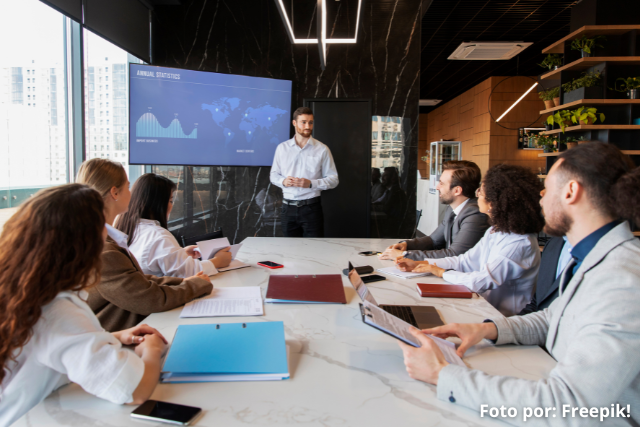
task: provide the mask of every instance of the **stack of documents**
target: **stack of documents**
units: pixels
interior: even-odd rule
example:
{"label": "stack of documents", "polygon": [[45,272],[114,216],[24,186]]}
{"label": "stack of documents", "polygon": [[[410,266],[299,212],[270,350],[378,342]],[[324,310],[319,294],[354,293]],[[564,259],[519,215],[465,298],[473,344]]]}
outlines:
{"label": "stack of documents", "polygon": [[253,287],[234,287],[214,288],[211,294],[205,297],[193,301],[185,305],[180,315],[181,318],[196,317],[237,316],[253,316],[264,315],[260,286]]}
{"label": "stack of documents", "polygon": [[427,272],[421,273],[408,272],[404,272],[400,270],[395,267],[389,267],[377,269],[377,271],[382,273],[387,274],[401,278],[406,279],[421,277],[431,274]]}
{"label": "stack of documents", "polygon": [[251,323],[180,325],[177,330],[162,370],[161,382],[207,382],[230,381],[263,381],[289,379],[289,372],[283,322],[259,322]]}
{"label": "stack of documents", "polygon": [[230,247],[229,251],[232,255],[232,260],[229,266],[217,270],[221,272],[247,267],[249,267],[249,265],[235,259],[237,254],[242,247],[242,243],[231,245],[227,238],[219,238],[205,241],[196,242],[198,246],[197,250],[202,256],[202,260],[208,260],[214,257],[216,253],[225,248]]}

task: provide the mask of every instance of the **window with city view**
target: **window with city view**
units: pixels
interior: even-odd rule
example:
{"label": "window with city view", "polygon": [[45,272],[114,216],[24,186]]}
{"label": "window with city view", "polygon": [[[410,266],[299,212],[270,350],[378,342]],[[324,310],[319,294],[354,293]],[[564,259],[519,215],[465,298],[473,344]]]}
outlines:
{"label": "window with city view", "polygon": [[[11,4],[12,13],[0,14],[0,37],[4,41],[0,61],[0,208],[16,206],[43,187],[68,183],[67,128],[65,105],[67,94],[64,49],[64,31],[65,17],[37,0],[22,0]],[[22,20],[15,19],[16,16],[29,16],[29,26]]]}
{"label": "window with city view", "polygon": [[124,165],[129,172],[128,145],[128,63],[141,63],[139,59],[89,31],[84,29],[85,121],[86,158],[108,158]]}

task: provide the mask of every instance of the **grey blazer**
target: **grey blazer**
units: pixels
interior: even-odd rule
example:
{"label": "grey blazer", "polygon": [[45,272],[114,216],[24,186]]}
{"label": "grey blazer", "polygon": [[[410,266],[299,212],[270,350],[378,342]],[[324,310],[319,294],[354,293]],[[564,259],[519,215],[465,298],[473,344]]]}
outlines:
{"label": "grey blazer", "polygon": [[[633,236],[627,222],[623,222],[605,235],[589,253],[565,289],[549,307],[544,310],[522,316],[492,319],[498,330],[497,344],[546,345],[557,364],[546,379],[534,381],[502,376],[492,376],[464,367],[449,365],[440,372],[437,389],[438,397],[444,400],[453,397],[455,403],[479,411],[481,405],[515,407],[519,417],[502,419],[510,423],[522,425],[523,407],[556,407],[556,411],[549,412],[549,418],[530,418],[524,426],[570,426],[613,425],[636,426],[640,424],[640,317],[637,312],[640,305],[640,241]],[[613,404],[630,405],[631,418],[608,418],[601,424],[598,418],[562,417],[562,408],[565,404],[574,407],[609,407]]]}
{"label": "grey blazer", "polygon": [[430,236],[407,240],[407,258],[415,260],[435,259],[458,256],[463,254],[478,243],[489,227],[488,218],[485,214],[479,212],[477,198],[471,198],[466,204],[460,213],[453,221],[453,225],[451,229],[451,219],[453,215],[453,209],[449,206],[446,211],[444,220]]}

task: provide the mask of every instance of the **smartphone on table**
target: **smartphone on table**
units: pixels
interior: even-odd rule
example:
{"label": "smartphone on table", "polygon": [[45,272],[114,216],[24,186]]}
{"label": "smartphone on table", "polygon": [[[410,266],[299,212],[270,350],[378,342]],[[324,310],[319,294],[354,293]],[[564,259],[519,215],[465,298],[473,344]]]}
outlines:
{"label": "smartphone on table", "polygon": [[379,275],[373,274],[371,275],[365,276],[361,276],[362,281],[366,284],[369,283],[375,282],[382,281],[386,280],[386,277]]}
{"label": "smartphone on table", "polygon": [[166,402],[152,400],[148,400],[131,412],[131,417],[141,419],[178,425],[188,425],[202,412],[201,408],[194,407]]}
{"label": "smartphone on table", "polygon": [[267,268],[274,269],[282,268],[285,267],[281,264],[269,261],[261,261],[257,263],[259,265]]}

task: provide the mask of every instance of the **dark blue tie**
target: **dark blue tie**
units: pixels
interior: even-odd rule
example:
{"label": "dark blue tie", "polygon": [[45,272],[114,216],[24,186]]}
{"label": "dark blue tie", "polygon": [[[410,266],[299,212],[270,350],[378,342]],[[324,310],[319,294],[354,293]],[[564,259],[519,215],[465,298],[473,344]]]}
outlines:
{"label": "dark blue tie", "polygon": [[565,289],[568,284],[571,280],[574,274],[574,268],[577,263],[578,262],[574,259],[576,258],[571,258],[571,259],[565,268],[564,273],[560,287],[563,293]]}

